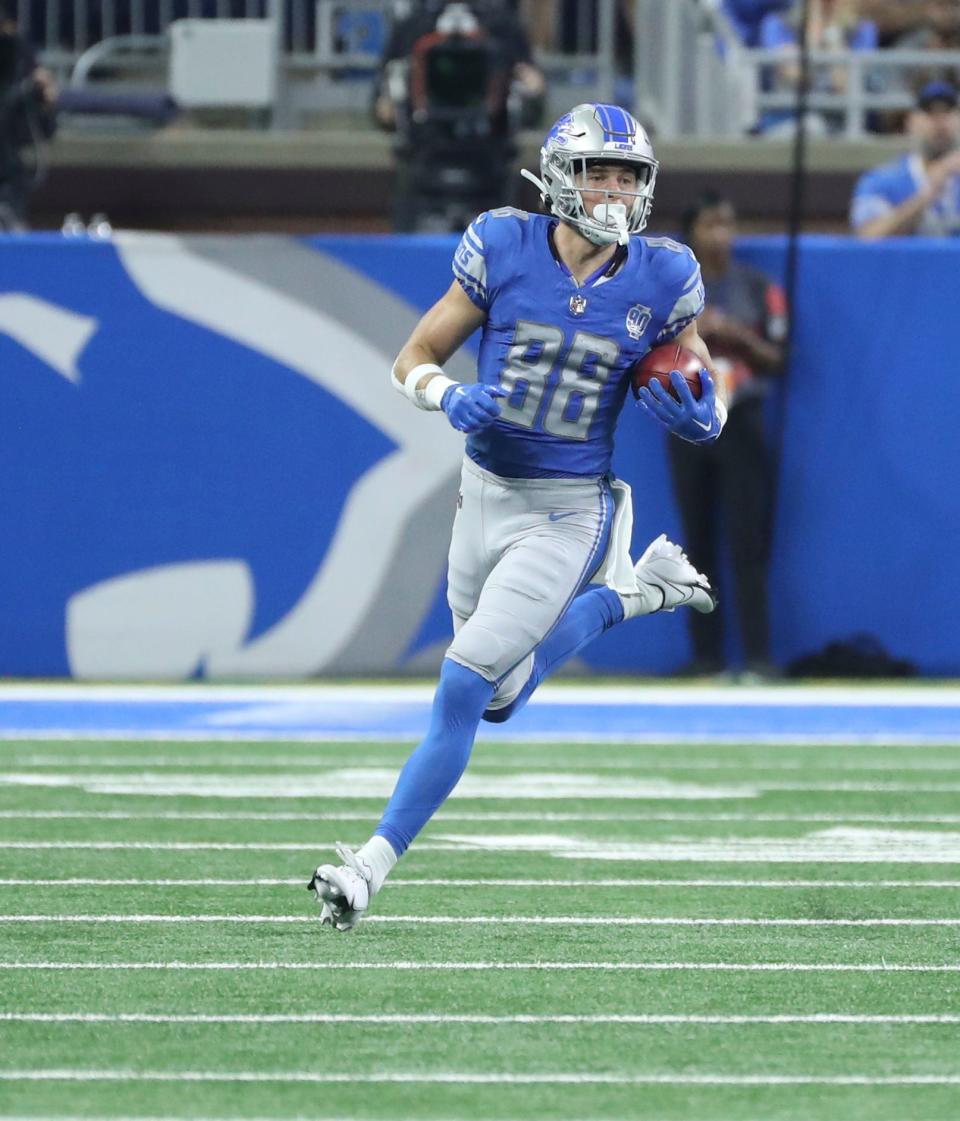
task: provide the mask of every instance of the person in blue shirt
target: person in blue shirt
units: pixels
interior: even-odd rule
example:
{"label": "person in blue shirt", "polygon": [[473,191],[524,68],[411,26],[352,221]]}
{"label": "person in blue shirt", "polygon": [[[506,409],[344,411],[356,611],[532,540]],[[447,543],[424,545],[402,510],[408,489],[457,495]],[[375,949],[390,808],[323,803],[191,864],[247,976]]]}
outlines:
{"label": "person in blue shirt", "polygon": [[[811,0],[805,32],[806,44],[813,51],[874,50],[878,48],[878,29],[872,21],[860,18],[856,0]],[[801,36],[801,23],[805,9],[799,3],[787,14],[768,14],[762,21],[759,29],[757,47],[782,52],[785,61],[766,75],[766,87],[775,90],[795,90],[800,81],[799,45]],[[848,73],[844,66],[818,63],[811,68],[809,89],[816,93],[842,93],[846,88]],[[794,129],[795,115],[791,109],[770,111],[764,114],[756,130],[770,136]],[[809,132],[823,134],[838,131],[843,125],[842,113],[818,110],[808,111],[806,125]],[[874,83],[874,75],[868,75],[868,82]]]}
{"label": "person in blue shirt", "polygon": [[912,150],[893,161],[870,170],[859,178],[854,189],[850,211],[851,228],[860,239],[869,240],[908,235],[953,236],[960,234],[960,112],[957,89],[949,82],[937,80],[928,83],[919,91],[916,106],[907,119],[907,135],[912,139]]}
{"label": "person in blue shirt", "polygon": [[[689,249],[670,239],[641,236],[651,209],[658,165],[645,132],[632,116],[615,105],[583,104],[561,117],[545,138],[537,183],[548,215],[506,208],[483,213],[469,225],[455,253],[451,287],[423,317],[400,351],[391,374],[394,387],[416,407],[440,413],[468,438],[449,555],[448,594],[455,634],[443,661],[428,733],[406,763],[373,837],[357,851],[337,845],[342,865],[322,864],[311,879],[323,920],[341,931],[356,925],[393,866],[461,778],[481,720],[504,722],[523,706],[540,681],[599,634],[629,618],[686,605],[707,613],[717,604],[708,581],[664,535],[653,541],[635,566],[629,555],[633,511],[628,487],[610,474],[614,429],[629,389],[632,368],[654,345],[676,340],[702,357],[701,396],[695,400],[679,371],[672,374],[675,397],[657,382],[639,391],[641,408],[675,435],[697,443],[717,438],[727,413],[710,373],[711,357],[696,328],[704,298],[699,266]],[[441,367],[478,328],[481,332],[476,385],[453,382]]]}
{"label": "person in blue shirt", "polygon": [[758,47],[759,30],[765,17],[772,14],[787,11],[793,6],[794,0],[722,0],[721,7],[746,47]]}

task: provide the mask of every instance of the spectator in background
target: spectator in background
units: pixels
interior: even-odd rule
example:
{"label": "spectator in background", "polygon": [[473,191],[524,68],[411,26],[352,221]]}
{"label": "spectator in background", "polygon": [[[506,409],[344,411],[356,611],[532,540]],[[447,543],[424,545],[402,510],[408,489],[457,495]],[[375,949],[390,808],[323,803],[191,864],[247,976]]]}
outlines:
{"label": "spectator in background", "polygon": [[955,0],[859,0],[863,18],[869,19],[877,26],[880,45],[884,47],[944,47],[957,45],[960,40],[960,4]]}
{"label": "spectator in background", "polygon": [[539,51],[553,51],[557,49],[557,40],[559,24],[558,0],[519,0],[515,6],[524,25],[528,30],[534,48]]}
{"label": "spectator in background", "polygon": [[746,47],[755,47],[759,46],[759,35],[762,22],[768,15],[788,11],[793,5],[794,0],[721,0],[720,6]]}
{"label": "spectator in background", "polygon": [[[808,49],[817,51],[872,50],[878,47],[878,28],[872,21],[861,18],[858,0],[810,0],[809,17],[805,32]],[[775,70],[771,85],[777,90],[796,90],[802,76],[798,56],[804,5],[797,3],[788,15],[772,14],[765,17],[760,26],[758,44],[761,48],[781,51],[787,60]],[[847,67],[820,63],[811,68],[811,91],[817,93],[843,93],[847,87]],[[792,129],[795,115],[791,109],[766,113],[758,125],[758,132],[770,134]],[[822,134],[835,131],[842,125],[843,115],[821,111],[810,111],[806,122],[809,131]]]}
{"label": "spectator in background", "polygon": [[31,46],[19,36],[15,0],[0,0],[0,230],[14,230],[25,228],[29,197],[40,171],[40,145],[55,132],[56,87],[49,72],[38,66]]}
{"label": "spectator in background", "polygon": [[[877,24],[881,46],[895,50],[960,50],[960,0],[860,0],[862,13]],[[960,70],[937,63],[920,63],[888,72],[888,87],[908,94],[934,79],[945,79],[955,84]],[[903,119],[902,113],[886,112],[877,115],[884,132],[900,132]]]}
{"label": "spectator in background", "polygon": [[538,115],[545,84],[542,72],[533,63],[529,39],[515,11],[503,0],[478,0],[474,3],[439,3],[423,0],[410,15],[395,22],[382,61],[375,92],[374,113],[379,126],[396,131],[396,184],[394,194],[394,228],[398,231],[460,231],[476,213],[510,201],[510,172],[515,154],[513,139],[518,128]]}
{"label": "spectator in background", "polygon": [[919,92],[916,106],[907,119],[907,134],[912,140],[912,151],[891,162],[866,172],[855,185],[850,214],[851,226],[858,237],[870,240],[903,235],[960,236],[960,113],[957,89],[948,82],[937,80],[926,84]]}
{"label": "spectator in background", "polygon": [[514,86],[517,96],[534,102],[543,96],[545,85],[543,74],[533,61],[530,39],[520,18],[511,6],[498,0],[477,0],[473,3],[449,3],[419,0],[410,14],[393,22],[377,80],[374,110],[377,123],[387,130],[396,128],[409,100],[409,90],[404,70],[409,64],[411,53],[419,40],[436,32],[438,25],[445,15],[473,17],[477,30],[466,33],[472,35],[478,32],[488,36],[502,53],[509,80]]}
{"label": "spectator in background", "polygon": [[[700,333],[709,346],[716,368],[726,376],[730,409],[723,438],[708,446],[670,440],[669,455],[675,491],[692,564],[716,573],[721,525],[728,541],[735,595],[725,599],[721,588],[720,601],[735,605],[745,659],[744,680],[763,680],[777,675],[768,652],[767,571],[772,523],[773,459],[765,433],[763,404],[773,377],[780,372],[787,322],[784,291],[760,272],[732,258],[737,219],[732,204],[718,193],[705,192],[684,216],[684,238],[700,261],[707,303],[698,323]],[[694,659],[683,672],[687,676],[722,672],[726,667],[722,611],[689,620]]]}
{"label": "spectator in background", "polygon": [[[587,4],[579,0],[514,0],[514,4],[529,31],[535,50],[568,54],[589,53],[597,47],[599,15],[597,3]],[[618,58],[632,54],[633,21],[636,7],[635,0],[617,0],[615,22],[615,52]]]}

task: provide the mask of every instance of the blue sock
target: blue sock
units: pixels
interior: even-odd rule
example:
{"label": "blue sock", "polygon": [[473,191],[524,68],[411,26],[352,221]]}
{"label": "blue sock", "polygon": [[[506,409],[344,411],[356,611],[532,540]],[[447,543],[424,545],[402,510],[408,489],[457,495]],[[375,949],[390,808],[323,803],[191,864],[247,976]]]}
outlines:
{"label": "blue sock", "polygon": [[485,712],[483,718],[489,722],[499,723],[505,721],[522,708],[543,679],[606,630],[623,621],[624,615],[622,603],[616,592],[606,587],[590,587],[576,598],[553,631],[536,650],[531,674],[519,695],[507,706]]}
{"label": "blue sock", "polygon": [[393,793],[375,833],[386,838],[399,857],[447,797],[466,769],[481,716],[493,695],[495,687],[476,672],[446,658],[441,669],[439,684],[434,699],[430,726],[426,736],[404,765]]}

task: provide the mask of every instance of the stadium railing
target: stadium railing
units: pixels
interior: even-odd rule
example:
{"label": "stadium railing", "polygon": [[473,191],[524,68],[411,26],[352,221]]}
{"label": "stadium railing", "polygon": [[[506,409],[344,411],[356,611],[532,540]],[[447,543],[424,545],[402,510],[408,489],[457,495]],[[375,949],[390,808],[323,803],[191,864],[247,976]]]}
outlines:
{"label": "stadium railing", "polygon": [[[736,137],[751,133],[768,114],[787,114],[796,107],[796,90],[776,87],[775,72],[792,58],[789,51],[746,48],[718,5],[688,0],[636,0],[635,27],[643,29],[634,42],[634,105],[643,120],[652,123],[659,137]],[[826,65],[845,72],[843,92],[807,91],[806,106],[809,113],[829,113],[836,133],[854,141],[870,134],[870,115],[909,108],[913,103],[918,74],[949,71],[960,73],[960,51],[897,48],[871,51],[812,51],[810,57],[811,68]]]}
{"label": "stadium railing", "polygon": [[[132,78],[161,85],[166,81],[168,28],[176,18],[271,19],[277,24],[280,76],[274,125],[294,127],[325,113],[364,111],[394,5],[388,0],[18,0],[21,26],[30,31],[44,61],[65,84],[88,85],[98,73],[112,83]],[[790,110],[796,101],[794,91],[772,88],[771,74],[790,57],[786,52],[745,48],[717,5],[696,0],[634,0],[632,74],[617,79],[617,0],[586,0],[576,6],[576,51],[540,52],[537,57],[548,78],[547,115],[552,117],[578,100],[631,100],[634,111],[660,137],[737,137],[750,132],[767,113]],[[917,71],[960,69],[960,51],[892,50],[813,52],[810,63],[846,69],[847,77],[843,93],[809,92],[806,103],[811,112],[828,112],[844,136],[853,140],[867,135],[870,114],[908,108]]]}
{"label": "stadium railing", "polygon": [[715,135],[726,131],[725,122],[731,112],[738,111],[740,78],[717,50],[717,40],[712,30],[712,13],[696,0],[635,0],[632,72],[633,110],[658,136],[671,138],[683,135]]}
{"label": "stadium railing", "polygon": [[[917,75],[939,71],[960,70],[960,51],[899,49],[869,51],[810,51],[811,67],[826,66],[844,73],[843,92],[808,91],[805,100],[808,111],[828,113],[836,120],[835,131],[850,139],[861,138],[869,132],[868,121],[870,114],[909,109],[915,103]],[[741,132],[749,131],[765,113],[794,109],[796,105],[796,92],[790,89],[765,89],[766,75],[789,60],[789,56],[780,51],[752,49],[741,51],[734,65],[742,67],[747,76],[746,87],[753,94],[741,100],[735,126]]]}
{"label": "stadium railing", "polygon": [[[390,14],[396,6],[388,0],[18,0],[20,23],[38,47],[41,60],[64,85],[142,81],[160,85],[166,80],[168,29],[174,20],[185,18],[234,19],[271,19],[277,24],[280,78],[274,124],[296,126],[310,113],[355,111],[368,102],[367,94],[384,45]],[[561,111],[574,100],[615,100],[615,29],[617,0],[584,0],[576,9],[577,50],[539,53],[537,59],[548,78],[548,113]]]}

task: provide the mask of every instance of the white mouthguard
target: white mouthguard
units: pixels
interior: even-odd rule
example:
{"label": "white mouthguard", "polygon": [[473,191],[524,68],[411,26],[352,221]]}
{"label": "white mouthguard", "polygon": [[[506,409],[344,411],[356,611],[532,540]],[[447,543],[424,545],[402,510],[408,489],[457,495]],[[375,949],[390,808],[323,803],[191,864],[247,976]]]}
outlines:
{"label": "white mouthguard", "polygon": [[606,226],[612,226],[618,230],[618,242],[622,245],[627,245],[629,238],[629,231],[627,225],[627,207],[621,203],[599,203],[594,207],[593,214],[594,219]]}

